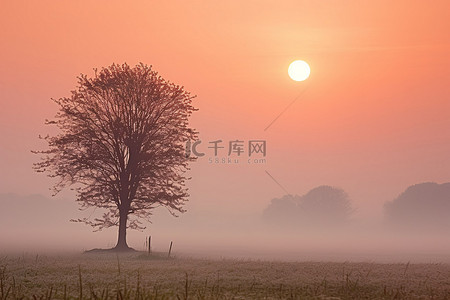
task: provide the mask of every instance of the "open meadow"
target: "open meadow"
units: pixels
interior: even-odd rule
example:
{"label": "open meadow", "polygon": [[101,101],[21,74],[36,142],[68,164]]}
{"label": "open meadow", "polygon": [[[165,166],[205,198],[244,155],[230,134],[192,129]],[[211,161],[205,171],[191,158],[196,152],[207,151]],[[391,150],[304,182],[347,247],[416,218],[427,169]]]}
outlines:
{"label": "open meadow", "polygon": [[450,298],[450,264],[394,264],[335,262],[293,262],[221,259],[223,260],[212,260],[174,257],[169,259],[164,254],[148,254],[138,252],[133,254],[119,254],[41,255],[0,255],[0,276],[1,282],[0,299],[244,299],[445,299]]}

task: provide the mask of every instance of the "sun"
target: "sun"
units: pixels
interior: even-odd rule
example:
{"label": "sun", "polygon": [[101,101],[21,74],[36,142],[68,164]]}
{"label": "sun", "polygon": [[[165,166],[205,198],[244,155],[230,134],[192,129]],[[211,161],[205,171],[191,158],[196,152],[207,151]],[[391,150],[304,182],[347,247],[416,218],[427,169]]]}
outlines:
{"label": "sun", "polygon": [[310,68],[308,64],[304,61],[302,60],[297,60],[292,62],[289,66],[288,71],[289,76],[295,81],[303,81],[307,79],[309,77],[310,73]]}

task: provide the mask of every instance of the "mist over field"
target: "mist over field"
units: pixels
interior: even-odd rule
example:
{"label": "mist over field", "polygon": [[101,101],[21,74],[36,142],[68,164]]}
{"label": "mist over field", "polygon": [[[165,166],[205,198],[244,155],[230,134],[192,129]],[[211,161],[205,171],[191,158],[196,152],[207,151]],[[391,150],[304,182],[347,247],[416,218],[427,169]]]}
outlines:
{"label": "mist over field", "polygon": [[[183,2],[169,3],[95,3],[46,1],[32,3],[5,1],[0,6],[0,58],[0,252],[80,252],[95,248],[112,248],[118,240],[117,226],[93,233],[91,227],[69,220],[104,218],[105,224],[111,225],[117,216],[94,205],[113,206],[114,193],[98,183],[117,174],[97,179],[95,187],[83,195],[82,201],[93,206],[81,212],[76,200],[75,184],[52,196],[56,180],[45,176],[51,163],[58,166],[59,175],[66,179],[77,166],[78,144],[71,144],[72,161],[51,161],[37,172],[34,168],[50,145],[38,137],[58,135],[60,129],[45,125],[63,107],[79,108],[82,100],[88,113],[97,114],[100,106],[89,98],[97,83],[106,90],[126,75],[135,74],[129,81],[135,83],[144,77],[143,86],[163,86],[183,95],[184,112],[177,112],[183,121],[173,123],[170,128],[184,132],[166,148],[177,152],[178,166],[187,163],[186,188],[177,198],[163,189],[171,185],[170,165],[153,183],[151,167],[145,168],[146,187],[139,191],[141,211],[149,207],[146,192],[167,197],[144,221],[142,231],[128,230],[127,241],[133,249],[144,250],[146,237],[151,236],[154,251],[166,252],[172,240],[174,253],[204,257],[233,257],[290,260],[450,261],[450,217],[450,117],[450,74],[448,1],[436,1],[425,5],[408,1],[380,1],[365,5],[350,2],[342,4],[313,1],[284,1],[280,5],[236,1],[204,4]],[[194,129],[199,133],[195,137],[200,155],[196,161],[184,161],[184,141],[194,138]],[[309,67],[300,82],[289,70],[294,61],[301,61]],[[77,142],[86,146],[84,154],[94,156],[103,148],[88,143],[95,138],[89,136]],[[122,133],[127,122],[112,118],[105,109],[113,128]],[[251,141],[264,142],[265,153],[251,153]],[[135,110],[136,88],[131,91],[124,101]],[[81,117],[71,128],[76,133],[84,125]],[[130,137],[119,142],[130,153]],[[85,74],[84,86],[75,92],[80,83],[79,74]],[[232,142],[239,142],[241,152],[233,152]],[[54,142],[53,147],[63,153],[64,147]],[[137,213],[131,205],[122,210]],[[173,217],[165,207],[175,208]],[[158,142],[168,142],[162,133]],[[161,97],[168,101],[179,98]]]}
{"label": "mist over field", "polygon": [[[227,257],[270,260],[359,261],[392,262],[449,262],[450,241],[446,235],[449,229],[449,184],[424,183],[409,187],[397,197],[385,203],[383,215],[376,219],[358,217],[358,209],[342,189],[326,186],[320,186],[301,196],[286,195],[279,198],[267,199],[265,209],[252,213],[204,211],[195,208],[175,219],[164,209],[155,209],[152,222],[144,231],[129,230],[128,241],[132,248],[145,251],[145,238],[152,235],[152,251],[168,252],[170,240],[174,242],[174,253],[186,257],[220,258]],[[106,248],[114,246],[117,236],[116,227],[93,233],[89,226],[69,221],[84,216],[95,216],[96,212],[93,208],[85,211],[78,210],[77,204],[69,198],[51,198],[39,195],[0,194],[0,202],[9,209],[0,211],[0,240],[9,242],[0,244],[0,251],[10,253],[76,253],[94,248]]]}

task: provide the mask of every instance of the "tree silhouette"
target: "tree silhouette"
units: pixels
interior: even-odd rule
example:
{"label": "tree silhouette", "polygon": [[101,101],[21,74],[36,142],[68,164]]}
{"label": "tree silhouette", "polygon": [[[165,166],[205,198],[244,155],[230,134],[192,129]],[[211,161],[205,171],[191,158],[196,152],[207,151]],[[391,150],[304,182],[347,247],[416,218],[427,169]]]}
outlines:
{"label": "tree silhouette", "polygon": [[300,196],[286,195],[279,199],[278,198],[272,199],[268,207],[263,211],[263,218],[271,223],[276,223],[280,225],[297,225],[330,226],[341,225],[348,222],[353,212],[351,202],[346,192],[340,188],[323,185],[311,190],[304,195]]}
{"label": "tree silhouette", "polygon": [[339,188],[323,185],[311,190],[306,194],[301,197],[301,201],[298,203],[301,212],[302,218],[311,222],[330,224],[340,224],[348,221],[353,212],[350,200],[346,192]]}
{"label": "tree silhouette", "polygon": [[296,195],[285,195],[280,198],[276,198],[272,199],[270,203],[263,212],[263,218],[267,221],[272,224],[277,224],[281,226],[292,225],[298,222],[299,213],[298,204],[300,196]]}
{"label": "tree silhouette", "polygon": [[190,128],[188,122],[190,116],[196,109],[191,104],[194,97],[182,87],[166,81],[149,66],[142,64],[132,68],[126,64],[120,65],[113,64],[99,72],[95,71],[95,76],[90,78],[85,75],[78,76],[78,85],[68,98],[52,99],[60,108],[54,120],[46,120],[46,124],[57,126],[61,131],[60,135],[44,137],[48,141],[49,150],[33,152],[43,154],[42,160],[33,166],[37,172],[48,172],[49,176],[60,178],[54,188],[56,193],[65,187],[73,185],[77,193],[77,200],[82,208],[95,207],[106,209],[102,217],[91,220],[86,218],[76,220],[90,225],[97,229],[119,225],[118,240],[114,250],[127,250],[126,233],[127,226],[134,229],[143,228],[141,218],[148,219],[153,208],[160,206],[167,207],[173,215],[184,212],[183,206],[189,195],[184,183],[187,179],[184,174],[188,169],[188,163],[191,159],[186,157],[184,144],[189,140],[196,138],[196,131]]}
{"label": "tree silhouette", "polygon": [[414,229],[413,233],[422,230],[428,231],[430,229],[434,230],[448,231],[450,224],[449,214],[450,212],[450,183],[444,183],[440,184],[432,182],[427,182],[410,186],[394,200],[386,202],[384,206],[385,220],[387,224],[392,225],[398,228],[403,228],[409,230]]}

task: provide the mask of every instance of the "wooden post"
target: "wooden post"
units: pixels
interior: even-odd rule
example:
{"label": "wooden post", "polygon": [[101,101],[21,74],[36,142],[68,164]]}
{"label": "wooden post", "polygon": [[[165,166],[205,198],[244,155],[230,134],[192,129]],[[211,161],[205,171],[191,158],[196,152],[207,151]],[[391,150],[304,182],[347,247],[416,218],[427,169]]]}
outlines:
{"label": "wooden post", "polygon": [[149,236],[148,239],[148,252],[150,255],[151,251],[151,236]]}
{"label": "wooden post", "polygon": [[169,249],[168,256],[170,259],[171,249],[172,251],[172,246],[173,242],[171,241]]}

